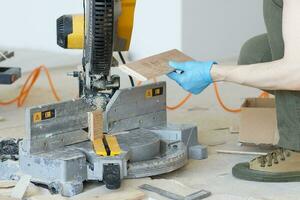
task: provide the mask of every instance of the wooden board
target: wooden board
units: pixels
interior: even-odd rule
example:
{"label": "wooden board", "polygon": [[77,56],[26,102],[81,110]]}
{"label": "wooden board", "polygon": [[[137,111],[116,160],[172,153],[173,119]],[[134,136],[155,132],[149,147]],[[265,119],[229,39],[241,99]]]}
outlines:
{"label": "wooden board", "polygon": [[169,61],[173,61],[182,62],[194,60],[192,58],[184,54],[178,50],[175,49],[159,54],[137,61],[124,65],[120,66],[120,69],[127,74],[132,76],[141,81],[145,81],[151,79],[164,75],[165,75],[175,70],[174,69],[168,65]]}
{"label": "wooden board", "polygon": [[11,193],[11,197],[14,198],[19,199],[21,200],[25,194],[29,185],[31,180],[31,176],[27,175],[22,176],[21,178],[13,189]]}
{"label": "wooden board", "polygon": [[93,112],[89,112],[88,115],[89,134],[89,136],[90,140],[94,142],[95,140],[99,139],[103,139],[104,135],[103,134],[103,116],[101,111],[99,110],[97,110]]}
{"label": "wooden board", "polygon": [[225,154],[232,154],[243,155],[247,155],[262,156],[267,155],[267,153],[261,152],[252,152],[242,151],[226,150],[216,150],[216,152],[222,154],[220,153]]}
{"label": "wooden board", "polygon": [[102,111],[98,110],[91,112],[88,113],[88,117],[89,139],[92,141],[95,153],[100,156],[107,156],[107,151],[106,153],[105,147],[103,143],[104,134],[103,131],[103,115]]}
{"label": "wooden board", "polygon": [[[154,187],[157,188],[158,188],[167,192],[170,192],[183,197],[199,192],[199,189],[192,188],[185,185],[180,182],[175,180],[161,179],[153,179],[146,184]],[[146,190],[144,190],[149,196],[155,199],[156,195],[152,195],[155,194],[157,194]],[[159,192],[158,194],[160,195]],[[144,185],[143,183],[142,185]]]}
{"label": "wooden board", "polygon": [[15,187],[17,183],[16,181],[8,180],[6,181],[0,181],[0,189],[6,189]]}

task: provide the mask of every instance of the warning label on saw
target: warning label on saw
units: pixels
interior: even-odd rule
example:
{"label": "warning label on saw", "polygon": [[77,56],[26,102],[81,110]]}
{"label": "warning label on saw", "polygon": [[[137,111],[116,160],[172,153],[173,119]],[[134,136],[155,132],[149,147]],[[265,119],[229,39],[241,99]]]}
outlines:
{"label": "warning label on saw", "polygon": [[158,87],[160,88],[155,88],[146,90],[146,92],[145,97],[148,98],[154,97],[157,96],[163,95],[163,87]]}
{"label": "warning label on saw", "polygon": [[41,121],[50,119],[55,118],[55,110],[53,109],[51,110],[49,110],[41,112],[37,112],[33,114],[33,122],[36,123],[41,122]]}

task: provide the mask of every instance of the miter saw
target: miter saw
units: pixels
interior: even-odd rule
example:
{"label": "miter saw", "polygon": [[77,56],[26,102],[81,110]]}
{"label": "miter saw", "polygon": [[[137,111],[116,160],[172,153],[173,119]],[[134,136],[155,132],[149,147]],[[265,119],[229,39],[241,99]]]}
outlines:
{"label": "miter saw", "polygon": [[[129,48],[134,16],[135,0],[84,0],[84,15],[74,15],[64,16],[58,19],[58,44],[65,48],[83,48],[83,71],[71,73],[78,78],[80,98],[60,103],[33,107],[26,110],[26,138],[20,143],[19,170],[23,173],[31,175],[33,182],[48,186],[51,191],[67,196],[72,196],[82,192],[83,188],[83,182],[94,180],[104,182],[109,189],[116,189],[120,187],[121,180],[127,178],[136,178],[159,175],[177,170],[186,164],[188,158],[197,159],[202,159],[206,157],[207,153],[205,148],[198,144],[197,127],[190,125],[175,125],[167,123],[166,100],[166,83],[162,82],[124,89],[120,89],[120,78],[116,75],[111,75],[111,68],[114,64],[113,51],[125,51]],[[102,123],[105,136],[99,141],[91,141],[88,134],[89,121],[88,113],[100,111],[102,120],[94,123]]]}

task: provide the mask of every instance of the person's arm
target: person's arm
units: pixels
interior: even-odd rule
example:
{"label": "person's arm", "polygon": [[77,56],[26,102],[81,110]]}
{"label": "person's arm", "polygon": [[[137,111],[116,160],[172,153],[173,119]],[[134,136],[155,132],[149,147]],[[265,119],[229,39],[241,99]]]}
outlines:
{"label": "person's arm", "polygon": [[283,34],[285,45],[285,55],[283,59],[273,62],[240,66],[232,66],[212,65],[211,74],[213,81],[222,81],[231,82],[267,90],[300,90],[300,0],[284,0],[283,19]]}
{"label": "person's arm", "polygon": [[267,63],[249,65],[241,66],[235,66],[213,65],[211,70],[211,74],[213,81],[220,81],[231,82],[266,90],[300,90],[300,63],[295,63],[289,62],[284,59],[276,61]]}

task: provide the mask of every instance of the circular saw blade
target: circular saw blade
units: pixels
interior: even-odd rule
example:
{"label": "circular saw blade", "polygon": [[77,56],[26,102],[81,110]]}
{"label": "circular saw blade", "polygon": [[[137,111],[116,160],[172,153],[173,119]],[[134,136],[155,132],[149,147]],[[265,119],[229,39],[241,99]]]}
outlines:
{"label": "circular saw blade", "polygon": [[85,0],[86,3],[85,8],[85,45],[83,63],[84,66],[89,65],[88,69],[85,70],[89,70],[91,74],[108,76],[109,75],[112,62],[113,52],[114,30],[114,0]]}

